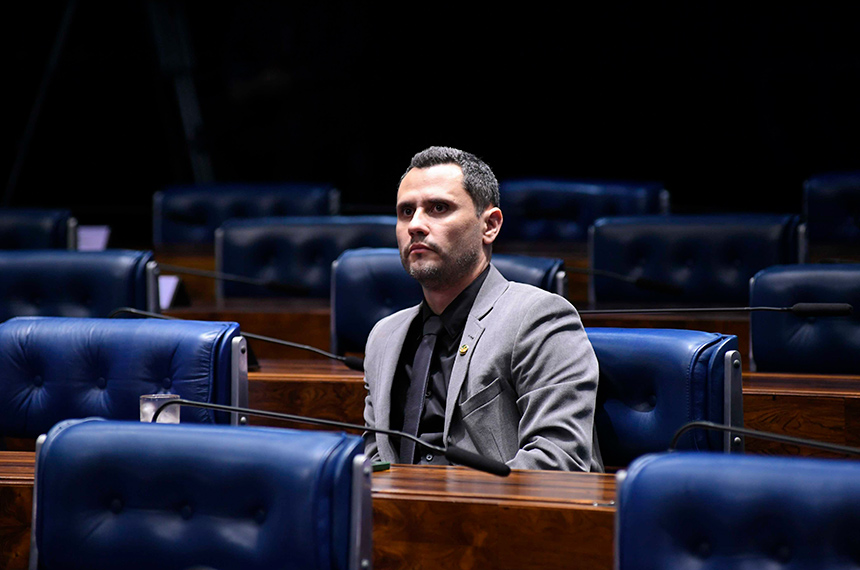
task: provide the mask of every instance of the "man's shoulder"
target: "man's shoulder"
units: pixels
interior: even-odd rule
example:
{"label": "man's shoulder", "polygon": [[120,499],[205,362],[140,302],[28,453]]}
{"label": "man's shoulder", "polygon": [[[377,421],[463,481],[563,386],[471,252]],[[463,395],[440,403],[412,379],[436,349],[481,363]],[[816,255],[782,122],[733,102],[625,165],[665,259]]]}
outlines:
{"label": "man's shoulder", "polygon": [[384,317],[377,322],[373,328],[374,331],[389,331],[404,326],[408,326],[417,313],[421,305],[415,305],[398,311],[390,315]]}

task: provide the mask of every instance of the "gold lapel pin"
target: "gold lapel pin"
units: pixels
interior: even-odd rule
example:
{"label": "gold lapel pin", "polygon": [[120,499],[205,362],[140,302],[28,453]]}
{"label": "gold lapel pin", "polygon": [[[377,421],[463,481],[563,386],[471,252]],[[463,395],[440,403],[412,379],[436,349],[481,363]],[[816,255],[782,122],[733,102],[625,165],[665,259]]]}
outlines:
{"label": "gold lapel pin", "polygon": [[469,348],[468,347],[466,344],[463,344],[459,349],[459,354],[461,355],[465,355],[467,352]]}

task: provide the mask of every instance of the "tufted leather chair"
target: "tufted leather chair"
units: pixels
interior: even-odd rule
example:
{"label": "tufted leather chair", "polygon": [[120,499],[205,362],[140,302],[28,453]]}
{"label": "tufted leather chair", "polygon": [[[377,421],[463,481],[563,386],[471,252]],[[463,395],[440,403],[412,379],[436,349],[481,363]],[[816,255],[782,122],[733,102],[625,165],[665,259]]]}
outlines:
{"label": "tufted leather chair", "polygon": [[[187,399],[211,403],[247,406],[247,366],[245,342],[236,323],[145,319],[112,319],[45,317],[18,317],[0,324],[0,435],[18,438],[35,438],[61,420],[93,416],[139,421],[139,395],[156,393],[175,393]],[[182,410],[181,422],[222,422],[236,421],[225,414],[190,408]]]}
{"label": "tufted leather chair", "polygon": [[[418,304],[423,297],[420,285],[404,271],[397,248],[364,248],[345,251],[332,265],[331,306],[331,350],[338,354],[364,352],[367,337],[377,321],[399,310]],[[529,256],[494,254],[491,260],[497,269],[509,280],[533,285],[562,295],[566,294],[567,281],[562,259],[533,257]]]}
{"label": "tufted leather chair", "polygon": [[0,251],[0,321],[16,316],[51,316],[106,317],[116,308],[126,306],[149,311],[158,311],[157,265],[149,251],[118,250],[92,251],[38,250],[21,250],[17,251]]}
{"label": "tufted leather chair", "polygon": [[219,281],[216,290],[216,299],[243,297],[267,297],[288,295],[321,298],[329,298],[331,283],[331,264],[344,250],[362,247],[387,247],[396,245],[395,216],[329,216],[319,217],[264,218],[253,220],[232,220],[221,226],[216,233],[216,266],[219,271],[284,284],[294,289],[285,293],[275,289],[233,282]]}
{"label": "tufted leather chair", "polygon": [[860,374],[860,264],[793,264],[767,268],[757,273],[750,282],[750,306],[789,307],[797,303],[849,303],[855,308],[852,316],[834,317],[802,317],[786,312],[768,312],[758,311],[750,313],[750,368],[755,371],[768,372],[831,374]]}
{"label": "tufted leather chair", "polygon": [[77,245],[77,221],[67,210],[49,209],[13,209],[0,208],[0,250],[41,249],[64,249],[75,250]]}
{"label": "tufted leather chair", "polygon": [[829,172],[817,174],[804,181],[803,188],[803,211],[808,233],[810,245],[847,245],[856,246],[860,245],[860,171],[847,171],[843,172]]}
{"label": "tufted leather chair", "polygon": [[331,215],[339,213],[340,192],[329,184],[317,183],[294,183],[272,184],[250,183],[213,183],[207,184],[171,187],[155,193],[153,197],[153,242],[156,249],[168,245],[213,245],[215,230],[228,219],[280,216]]}
{"label": "tufted leather chair", "polygon": [[593,270],[658,281],[680,288],[683,292],[677,295],[639,288],[625,281],[596,274],[589,279],[589,302],[593,305],[619,303],[689,304],[706,306],[731,305],[744,305],[748,302],[749,280],[757,271],[772,265],[804,262],[806,254],[802,228],[797,215],[762,214],[704,214],[700,215],[644,216],[603,218],[596,221],[590,232],[589,245],[590,265]]}
{"label": "tufted leather chair", "polygon": [[500,243],[507,241],[570,242],[586,242],[588,230],[596,219],[608,216],[669,213],[669,194],[660,182],[634,182],[599,180],[527,179],[511,179],[500,182],[500,197],[505,216],[504,232],[500,237]]}
{"label": "tufted leather chair", "polygon": [[[741,361],[735,336],[691,330],[618,328],[592,327],[586,329],[599,363],[598,405],[595,417],[598,439],[605,465],[616,468],[625,466],[640,455],[667,450],[676,432],[690,421],[707,421],[739,427],[743,427],[743,410],[741,376]],[[742,449],[742,443],[730,442],[729,435],[694,431],[682,436],[678,443],[679,448],[736,451]]]}
{"label": "tufted leather chair", "polygon": [[42,440],[37,451],[30,563],[32,569],[74,568],[131,570],[213,568],[220,570],[266,570],[281,568],[357,570],[370,567],[371,537],[370,465],[363,454],[363,441],[359,436],[318,431],[202,425],[150,424],[89,419],[58,423]]}
{"label": "tufted leather chair", "polygon": [[856,565],[858,557],[856,534],[860,518],[860,462],[845,460],[677,452],[641,457],[626,471],[618,474],[615,550],[615,563],[618,570],[643,570],[663,568],[682,570],[717,568],[726,570],[760,568],[806,569],[839,569]]}

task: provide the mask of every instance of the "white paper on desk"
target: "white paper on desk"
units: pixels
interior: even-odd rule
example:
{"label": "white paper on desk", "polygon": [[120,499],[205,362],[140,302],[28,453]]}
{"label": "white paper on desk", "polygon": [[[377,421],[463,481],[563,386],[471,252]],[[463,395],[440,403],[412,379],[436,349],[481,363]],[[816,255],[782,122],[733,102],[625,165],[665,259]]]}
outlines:
{"label": "white paper on desk", "polygon": [[179,276],[173,275],[159,275],[158,279],[159,291],[159,302],[161,310],[166,310],[170,308],[173,302],[173,299],[180,282]]}
{"label": "white paper on desk", "polygon": [[106,250],[111,231],[109,226],[105,225],[93,226],[77,226],[77,249],[80,251],[101,251]]}

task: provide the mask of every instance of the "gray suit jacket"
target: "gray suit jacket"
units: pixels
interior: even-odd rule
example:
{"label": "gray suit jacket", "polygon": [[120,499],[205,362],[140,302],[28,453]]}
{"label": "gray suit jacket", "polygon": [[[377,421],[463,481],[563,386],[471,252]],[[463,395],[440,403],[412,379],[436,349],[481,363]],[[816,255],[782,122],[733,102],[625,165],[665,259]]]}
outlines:
{"label": "gray suit jacket", "polygon": [[[573,306],[563,297],[529,285],[508,281],[492,266],[468,317],[450,380],[445,412],[444,439],[447,443],[507,463],[511,468],[602,471],[603,467],[594,428],[595,403],[598,380],[598,366],[595,354]],[[409,325],[418,314],[419,306],[400,311],[379,321],[369,335],[365,356],[365,382],[367,390],[364,418],[368,426],[389,429],[392,381]],[[366,432],[366,454],[377,460],[399,463],[398,452],[387,435]]]}

